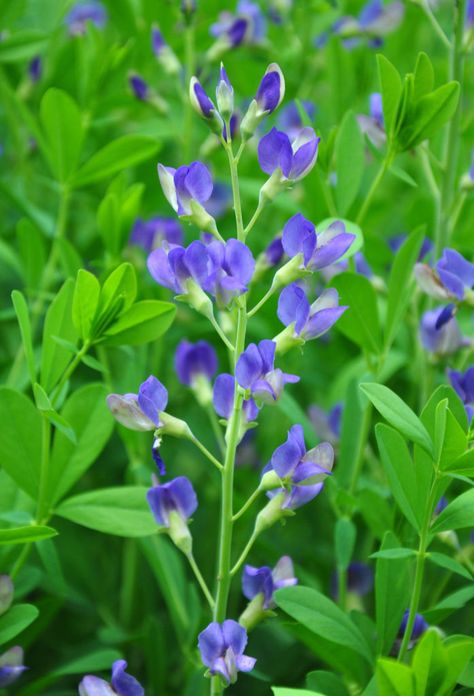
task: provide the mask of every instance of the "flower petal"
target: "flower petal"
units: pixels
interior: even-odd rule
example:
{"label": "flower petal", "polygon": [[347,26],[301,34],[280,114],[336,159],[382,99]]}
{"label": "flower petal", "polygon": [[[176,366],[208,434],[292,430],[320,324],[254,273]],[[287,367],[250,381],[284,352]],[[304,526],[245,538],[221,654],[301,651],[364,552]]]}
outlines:
{"label": "flower petal", "polygon": [[214,407],[218,415],[225,419],[229,419],[231,415],[233,407],[235,387],[235,380],[232,375],[225,373],[217,376],[214,384],[213,393],[213,401]]}
{"label": "flower petal", "polygon": [[290,171],[293,156],[290,142],[288,136],[274,127],[271,131],[261,138],[258,145],[258,158],[261,169],[270,176],[276,169],[280,168],[284,175],[287,177]]}

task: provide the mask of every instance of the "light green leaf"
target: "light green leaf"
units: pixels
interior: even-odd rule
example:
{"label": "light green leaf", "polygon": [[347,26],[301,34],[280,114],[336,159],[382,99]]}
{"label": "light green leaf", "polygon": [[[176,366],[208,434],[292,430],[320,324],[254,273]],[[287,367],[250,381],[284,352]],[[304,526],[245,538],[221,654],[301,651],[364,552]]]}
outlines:
{"label": "light green leaf", "polygon": [[392,548],[390,549],[381,550],[370,555],[370,558],[381,558],[391,560],[396,560],[414,557],[418,554],[414,549],[406,548]]}
{"label": "light green leaf", "polygon": [[13,639],[24,630],[38,617],[39,613],[38,609],[34,606],[29,604],[17,604],[10,608],[4,615],[0,616],[0,645]]}
{"label": "light green leaf", "polygon": [[474,489],[473,487],[456,498],[442,511],[433,524],[431,528],[431,533],[436,533],[444,531],[470,527],[474,526]]}
{"label": "light green leaf", "polygon": [[0,545],[24,544],[43,540],[58,535],[57,531],[51,527],[35,525],[25,525],[27,526],[4,529],[0,529]]}
{"label": "light green leaf", "polygon": [[120,315],[119,319],[107,330],[103,337],[104,345],[139,345],[154,341],[167,331],[174,319],[176,311],[175,305],[171,303],[157,300],[143,300],[132,305],[127,311]]}
{"label": "light green leaf", "polygon": [[356,528],[350,519],[342,518],[337,521],[335,527],[335,554],[338,567],[343,570],[347,569],[350,563],[354,549],[356,538]]}
{"label": "light green leaf", "polygon": [[470,572],[462,565],[457,561],[449,556],[445,554],[437,552],[431,552],[427,554],[428,561],[429,560],[438,566],[457,574],[462,576],[472,581],[472,576]]}
{"label": "light green leaf", "polygon": [[[377,637],[377,654],[387,655],[390,651],[399,629],[406,606],[407,607],[410,595],[409,574],[410,563],[408,559],[400,559],[396,562],[385,558],[378,558],[376,563],[375,584]],[[392,532],[386,532],[381,547],[381,551],[397,550],[400,546],[398,540]]]}
{"label": "light green leaf", "polygon": [[358,193],[365,165],[365,156],[364,141],[354,111],[348,111],[344,117],[338,130],[335,146],[336,166],[336,198],[337,208],[343,216],[350,207]]}
{"label": "light green leaf", "polygon": [[348,305],[349,309],[341,316],[336,325],[337,329],[360,347],[372,353],[379,354],[382,348],[381,333],[379,321],[375,291],[369,280],[363,276],[352,272],[345,272],[335,276],[331,281],[331,285],[339,292],[339,300],[341,305]]}
{"label": "light green leaf", "polygon": [[417,101],[427,94],[428,94],[433,90],[434,84],[434,73],[432,64],[427,54],[423,52],[420,52],[417,57],[414,75],[414,100]]}
{"label": "light green leaf", "polygon": [[402,93],[402,84],[400,76],[397,70],[387,58],[381,54],[377,54],[377,60],[378,70],[382,96],[385,127],[388,134],[390,135],[394,128],[400,100]]}
{"label": "light green leaf", "polygon": [[74,172],[77,166],[81,151],[84,134],[81,121],[81,114],[75,101],[65,92],[56,88],[50,88],[43,97],[40,107],[40,118],[45,138],[47,150],[46,155],[53,174],[59,182],[66,182]]}
{"label": "light green leaf", "polygon": [[73,343],[77,341],[78,335],[72,320],[72,302],[75,282],[68,278],[58,293],[47,311],[44,325],[40,376],[42,386],[49,394],[57,382],[71,359],[71,353],[56,342],[52,336],[56,336]]}
{"label": "light green leaf", "polygon": [[80,269],[77,275],[73,298],[72,311],[72,317],[75,327],[78,332],[80,337],[84,340],[89,338],[92,324],[99,301],[100,285],[96,277],[91,273],[84,269]]}
{"label": "light green leaf", "polygon": [[283,687],[271,687],[273,692],[274,696],[325,696],[319,692],[312,691],[305,689],[298,689]]}
{"label": "light green leaf", "polygon": [[19,326],[29,374],[31,384],[36,383],[36,365],[33,346],[30,320],[28,306],[24,297],[20,291],[14,290],[12,293],[12,300]]}
{"label": "light green leaf", "polygon": [[377,661],[376,674],[378,692],[378,696],[415,696],[415,684],[413,671],[406,665],[393,659],[382,658]]}
{"label": "light green leaf", "polygon": [[43,32],[35,29],[25,29],[3,37],[0,43],[0,63],[11,63],[21,61],[25,61],[40,53],[44,48],[48,38]]}

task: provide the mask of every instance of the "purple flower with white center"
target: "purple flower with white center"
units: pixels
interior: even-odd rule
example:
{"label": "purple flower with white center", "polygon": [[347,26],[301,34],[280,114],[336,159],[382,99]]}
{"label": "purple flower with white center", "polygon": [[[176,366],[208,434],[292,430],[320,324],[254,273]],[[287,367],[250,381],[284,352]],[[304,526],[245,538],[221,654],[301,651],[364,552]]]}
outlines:
{"label": "purple flower with white center", "polygon": [[87,22],[91,22],[96,28],[101,29],[105,27],[107,20],[107,13],[105,7],[99,2],[77,2],[72,8],[65,18],[65,22],[68,27],[70,36],[77,36],[85,34],[87,27]]}
{"label": "purple flower with white center", "polygon": [[423,347],[430,352],[440,355],[447,355],[455,352],[460,348],[471,344],[470,340],[463,338],[457,321],[453,315],[453,305],[447,307],[438,307],[423,313],[420,324],[420,336]]}
{"label": "purple flower with white center", "polygon": [[339,296],[337,290],[332,288],[324,290],[314,303],[310,305],[305,292],[296,283],[292,283],[281,291],[278,303],[277,315],[281,322],[287,327],[291,325],[295,336],[305,341],[317,338],[327,332],[348,308],[347,306],[339,306]]}
{"label": "purple flower with white center", "polygon": [[161,526],[168,528],[170,527],[170,514],[175,511],[185,523],[191,517],[197,508],[198,504],[197,497],[190,480],[184,476],[180,476],[164,484],[158,484],[149,489],[147,493],[147,500],[153,515],[157,523]]}
{"label": "purple flower with white center", "polygon": [[130,88],[135,98],[141,101],[146,101],[149,96],[149,85],[139,74],[135,73],[130,73],[128,80]]}
{"label": "purple flower with white center", "polygon": [[138,394],[128,393],[123,395],[111,394],[107,397],[107,404],[115,419],[128,429],[140,431],[150,431],[158,428],[162,425],[159,414],[165,410],[168,402],[168,393],[166,389],[156,377],[150,376],[140,385]]}
{"label": "purple flower with white center", "polygon": [[224,680],[226,684],[235,683],[238,671],[251,672],[257,660],[244,654],[248,639],[246,629],[234,620],[226,620],[222,623],[212,622],[198,635],[198,645],[204,665],[208,667],[212,675],[220,675]]}
{"label": "purple flower with white center", "polygon": [[283,99],[285,91],[285,82],[283,74],[279,66],[275,63],[271,63],[268,67],[259,85],[255,99],[258,105],[259,109],[262,113],[270,114],[277,109]]}
{"label": "purple flower with white center", "polygon": [[287,134],[274,128],[261,139],[258,145],[258,158],[261,169],[266,173],[271,175],[278,170],[281,181],[297,181],[305,177],[312,169],[316,161],[320,139],[312,128],[306,127],[301,130],[297,138],[291,142]]}
{"label": "purple flower with white center", "polygon": [[222,12],[219,16],[219,21],[210,26],[210,31],[211,35],[219,39],[229,48],[235,48],[244,43],[259,43],[264,39],[266,32],[266,20],[259,6],[248,0],[240,0],[237,6],[235,15],[228,11]]}
{"label": "purple flower with white center", "polygon": [[[222,418],[226,420],[230,419],[232,414],[235,394],[235,379],[231,374],[225,373],[218,375],[215,381],[213,391],[213,403],[217,414]],[[248,423],[252,423],[257,419],[259,410],[254,400],[251,398],[244,400],[242,410],[243,430]]]}
{"label": "purple flower with white center", "polygon": [[274,367],[276,344],[273,340],[264,339],[257,344],[251,343],[242,353],[237,361],[235,373],[238,384],[245,390],[249,390],[256,401],[269,404],[277,400],[283,391],[285,384],[298,382],[300,378],[295,375],[283,373],[281,369]]}
{"label": "purple flower with white center", "polygon": [[198,114],[205,119],[211,119],[216,112],[216,108],[213,102],[208,96],[199,81],[196,77],[192,77],[190,83],[190,89],[189,94],[192,105]]}
{"label": "purple flower with white center", "polygon": [[158,173],[163,192],[168,201],[172,207],[179,216],[191,215],[191,202],[194,201],[202,205],[209,199],[212,193],[213,187],[212,177],[206,165],[196,160],[189,165],[182,165],[177,169],[158,164]]}
{"label": "purple flower with white center", "polygon": [[272,490],[268,495],[272,497],[281,492],[285,493],[281,508],[283,510],[293,510],[310,501],[320,493],[324,484],[324,479],[331,474],[334,461],[334,451],[332,445],[327,442],[321,443],[311,450],[307,451],[305,446],[303,429],[300,424],[292,426],[288,434],[287,441],[275,450],[269,463],[263,473],[274,470],[284,484],[284,488]]}
{"label": "purple flower with white center", "polygon": [[283,556],[277,563],[273,570],[267,566],[257,568],[249,565],[244,566],[242,578],[242,590],[244,595],[247,599],[251,600],[258,595],[262,595],[264,609],[274,608],[275,604],[273,597],[275,591],[281,588],[296,585],[298,581],[294,574],[293,562],[289,556]]}
{"label": "purple flower with white center", "polygon": [[[223,64],[221,62],[220,71],[220,79],[216,89],[216,100],[219,111],[224,120],[227,121],[232,115],[234,108],[234,92],[233,88]],[[223,135],[224,139],[227,139],[227,131]],[[232,125],[231,127],[231,138],[232,136]]]}
{"label": "purple flower with white center", "polygon": [[134,677],[130,675],[126,672],[127,664],[126,660],[116,660],[112,666],[112,675],[110,684],[106,681],[100,678],[94,676],[88,675],[84,677],[79,685],[79,696],[145,696],[145,690]]}
{"label": "purple flower with white center", "polygon": [[177,76],[181,71],[181,64],[173,51],[166,42],[158,26],[157,25],[153,25],[151,33],[151,45],[153,53],[167,74]]}
{"label": "purple flower with white center", "polygon": [[10,607],[13,601],[14,593],[14,586],[10,576],[6,575],[0,575],[0,616],[4,614]]}
{"label": "purple flower with white center", "polygon": [[212,379],[217,370],[217,356],[213,346],[206,341],[201,340],[194,344],[182,339],[177,348],[175,355],[175,370],[181,383],[190,386],[194,385],[198,380],[204,378],[207,382]]}
{"label": "purple flower with white center", "polygon": [[41,78],[43,70],[43,65],[41,56],[35,56],[30,62],[28,68],[28,73],[30,78],[32,82],[38,82]]}
{"label": "purple flower with white center", "polygon": [[[290,141],[296,140],[304,126],[301,114],[296,102],[292,101],[283,108],[278,118],[278,125],[281,130],[287,133]],[[303,111],[311,122],[315,117],[316,107],[311,101],[305,100],[301,100],[301,106]]]}
{"label": "purple flower with white center", "polygon": [[183,241],[183,233],[182,228],[178,221],[171,218],[157,216],[146,220],[138,218],[133,226],[130,238],[130,243],[137,245],[149,252],[164,245],[169,245],[173,246],[182,245]]}
{"label": "purple flower with white center", "polygon": [[355,235],[346,231],[344,223],[340,221],[335,221],[325,230],[317,235],[314,225],[301,214],[298,213],[287,221],[283,229],[282,240],[283,247],[288,256],[292,258],[300,254],[302,255],[302,268],[311,271],[320,270],[338,261],[347,251],[355,239]]}
{"label": "purple flower with white center", "polygon": [[2,689],[7,687],[14,683],[28,667],[23,665],[24,654],[23,650],[20,646],[16,646],[9,649],[0,656],[0,688]]}
{"label": "purple flower with white center", "polygon": [[332,407],[328,412],[315,405],[310,406],[309,411],[309,416],[315,431],[319,438],[329,441],[333,445],[338,443],[340,438],[342,422],[343,403],[339,402]]}
{"label": "purple flower with white center", "polygon": [[448,370],[448,376],[452,386],[464,404],[469,424],[472,422],[474,415],[474,366],[472,366],[463,373],[455,370]]}

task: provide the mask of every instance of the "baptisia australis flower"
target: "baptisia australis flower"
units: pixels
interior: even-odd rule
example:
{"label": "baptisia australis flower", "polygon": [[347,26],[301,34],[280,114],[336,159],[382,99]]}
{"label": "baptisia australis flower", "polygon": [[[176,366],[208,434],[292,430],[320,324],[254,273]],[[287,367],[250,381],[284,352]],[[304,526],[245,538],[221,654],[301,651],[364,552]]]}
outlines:
{"label": "baptisia australis flower", "polygon": [[324,290],[318,298],[310,305],[304,290],[295,283],[286,287],[280,294],[277,313],[279,319],[287,328],[275,338],[278,352],[284,352],[296,345],[303,345],[305,341],[317,338],[327,332],[348,308],[347,306],[339,306],[339,298],[337,290],[332,288]]}
{"label": "baptisia australis flower", "polygon": [[212,400],[212,394],[210,382],[217,370],[217,356],[212,345],[205,341],[201,340],[194,344],[182,339],[178,346],[175,355],[175,370],[181,383],[191,387],[199,403],[203,405],[211,404]]}
{"label": "baptisia australis flower", "polygon": [[474,264],[466,260],[460,253],[453,249],[445,249],[441,258],[437,263],[434,270],[426,264],[415,264],[415,275],[421,288],[428,294],[438,300],[452,299],[460,302],[465,301],[474,306],[474,293],[472,289],[474,282]]}
{"label": "baptisia australis flower", "polygon": [[170,75],[179,75],[181,71],[181,64],[173,51],[164,39],[162,33],[157,25],[153,25],[151,33],[151,39],[152,51],[165,72]]}
{"label": "baptisia australis flower", "polygon": [[36,83],[40,80],[43,72],[43,65],[41,56],[34,56],[30,62],[28,68],[28,73],[30,78],[32,82]]}
{"label": "baptisia australis flower", "polygon": [[326,440],[335,446],[339,441],[341,432],[343,408],[343,403],[339,402],[332,407],[328,412],[316,405],[311,405],[309,409],[309,417],[316,433],[320,439]]}
{"label": "baptisia australis flower", "polygon": [[182,165],[177,169],[158,164],[158,174],[164,195],[179,217],[194,223],[200,228],[213,234],[217,233],[215,222],[203,206],[210,197],[213,189],[212,178],[207,166],[197,160],[189,165]]}
{"label": "baptisia australis flower", "polygon": [[140,101],[146,101],[148,97],[150,92],[148,83],[137,73],[130,73],[128,80],[130,88],[134,96]]}
{"label": "baptisia australis flower", "polygon": [[452,386],[464,404],[469,424],[472,423],[474,415],[474,366],[472,366],[463,373],[455,370],[448,370],[448,376]]}
{"label": "baptisia australis flower", "polygon": [[130,243],[142,247],[145,251],[150,252],[156,248],[166,245],[181,245],[183,242],[183,232],[180,224],[175,220],[171,218],[157,216],[147,220],[138,218],[133,226],[130,238]]}
{"label": "baptisia australis flower", "polygon": [[[429,625],[421,614],[417,613],[416,614],[408,646],[410,650],[414,645],[428,629]],[[407,627],[409,615],[409,610],[407,609],[404,613],[401,624],[398,631],[397,637],[392,648],[391,653],[393,655],[397,655],[404,637]]]}
{"label": "baptisia australis flower", "polygon": [[15,646],[0,655],[0,689],[6,688],[15,682],[27,668],[27,667],[23,665],[24,655],[23,649],[19,646]]}
{"label": "baptisia australis flower", "polygon": [[235,373],[238,384],[259,403],[272,404],[279,398],[286,383],[297,383],[300,378],[295,375],[285,373],[274,365],[276,349],[276,342],[264,338],[258,345],[251,343],[239,357],[236,364]]}
{"label": "baptisia australis flower", "polygon": [[379,149],[383,147],[386,141],[386,137],[383,114],[382,95],[379,93],[372,93],[369,98],[369,116],[362,114],[357,115],[357,120],[361,130],[369,139],[375,147]]}
{"label": "baptisia australis flower", "polygon": [[107,21],[107,15],[105,7],[98,1],[90,2],[79,2],[74,5],[65,18],[65,22],[68,27],[70,36],[77,36],[85,34],[87,27],[87,22],[91,22],[97,29],[103,29]]}
{"label": "baptisia australis flower", "polygon": [[126,660],[116,660],[112,666],[112,675],[110,683],[100,678],[94,676],[88,675],[84,677],[79,685],[79,696],[145,696],[145,690],[134,677],[130,675],[126,672],[127,664]]}
{"label": "baptisia australis flower", "polygon": [[251,102],[245,115],[242,120],[240,127],[242,136],[246,139],[252,136],[260,123],[266,116],[274,112],[279,106],[284,98],[285,90],[285,83],[284,76],[279,66],[275,63],[271,63],[268,67],[260,83],[255,97]]}
{"label": "baptisia australis flower", "polygon": [[219,21],[211,25],[210,32],[217,40],[208,53],[208,58],[212,60],[217,58],[227,50],[237,47],[244,43],[248,44],[261,43],[265,37],[266,31],[266,20],[259,6],[255,3],[248,0],[240,0],[237,5],[236,14],[227,11],[223,12],[219,15]]}
{"label": "baptisia australis flower", "polygon": [[188,520],[196,510],[198,505],[197,496],[188,477],[180,476],[164,484],[158,484],[149,489],[147,496],[147,500],[157,524],[167,529],[171,539],[178,548],[186,554],[192,553],[192,538],[188,528]]}
{"label": "baptisia australis flower", "polygon": [[278,127],[285,132],[291,140],[295,140],[305,126],[303,122],[302,113],[306,115],[307,119],[312,122],[314,120],[316,109],[315,105],[311,101],[305,100],[300,100],[301,110],[300,109],[295,101],[292,101],[283,108],[278,118]]}
{"label": "baptisia australis flower", "polygon": [[420,336],[423,347],[428,351],[438,355],[447,355],[455,352],[461,348],[471,344],[470,340],[462,336],[459,325],[454,315],[454,305],[449,305],[446,307],[438,307],[423,314],[420,323]]}
{"label": "baptisia australis flower", "polygon": [[273,569],[268,566],[256,567],[245,564],[242,577],[242,589],[244,596],[251,601],[239,619],[239,623],[249,630],[265,617],[272,614],[271,609],[275,608],[274,592],[281,588],[296,585],[298,581],[294,574],[293,562],[289,556],[282,556]]}
{"label": "baptisia australis flower", "polygon": [[251,672],[257,660],[244,654],[248,639],[246,629],[234,620],[226,620],[222,623],[214,622],[210,623],[198,636],[198,645],[202,661],[209,669],[210,675],[220,675],[226,685],[237,682],[237,672]]}
{"label": "baptisia australis flower", "polygon": [[[219,416],[227,421],[230,420],[234,405],[236,380],[231,374],[223,373],[216,378],[213,389],[213,404],[216,412]],[[241,420],[238,438],[239,442],[243,437],[247,430],[255,425],[259,410],[253,398],[244,399],[241,414]]]}

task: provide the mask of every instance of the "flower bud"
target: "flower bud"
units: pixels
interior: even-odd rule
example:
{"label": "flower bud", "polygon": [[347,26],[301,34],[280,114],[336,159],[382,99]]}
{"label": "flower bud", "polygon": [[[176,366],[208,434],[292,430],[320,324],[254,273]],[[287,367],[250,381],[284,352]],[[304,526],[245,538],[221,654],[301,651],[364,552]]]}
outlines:
{"label": "flower bud", "polygon": [[300,252],[293,257],[276,272],[271,286],[276,290],[289,284],[303,277],[304,273],[302,266],[304,262],[303,253]]}
{"label": "flower bud", "polygon": [[292,510],[282,509],[282,505],[285,500],[285,492],[282,491],[276,494],[257,515],[255,523],[254,532],[255,535],[259,535],[265,530],[271,527],[279,520],[286,516],[290,516],[295,514]]}
{"label": "flower bud", "polygon": [[185,220],[193,223],[203,231],[208,232],[219,239],[219,236],[217,228],[216,221],[197,200],[191,199],[189,206],[191,211],[190,214],[181,216]]}
{"label": "flower bud", "polygon": [[304,346],[305,341],[302,337],[295,334],[295,324],[293,323],[288,325],[285,329],[272,339],[276,344],[276,353],[281,355],[293,348],[297,346]]}
{"label": "flower bud", "polygon": [[135,73],[131,73],[128,79],[130,88],[134,96],[140,101],[147,101],[150,95],[149,85],[139,74]]}
{"label": "flower bud", "polygon": [[259,195],[259,205],[263,206],[265,204],[270,201],[273,201],[276,196],[288,187],[288,181],[282,178],[281,170],[279,168],[274,170],[272,174],[261,188]]}
{"label": "flower bud", "polygon": [[248,631],[252,630],[256,625],[269,616],[274,615],[274,612],[263,609],[264,595],[261,593],[255,596],[248,604],[246,608],[240,616],[239,619],[239,624],[243,626]]}
{"label": "flower bud", "polygon": [[13,601],[14,589],[13,583],[11,579],[8,575],[0,575],[0,616],[6,612],[10,607]]}
{"label": "flower bud", "polygon": [[165,412],[160,413],[160,422],[159,435],[166,434],[174,437],[186,439],[193,439],[193,435],[187,423],[183,420],[176,418]]}
{"label": "flower bud", "polygon": [[212,101],[208,96],[199,81],[196,77],[192,77],[190,82],[189,95],[191,103],[194,109],[208,124],[212,131],[219,135],[222,133],[224,124],[222,119],[215,107]]}
{"label": "flower bud", "polygon": [[254,133],[260,123],[262,119],[260,114],[260,110],[258,104],[254,98],[250,104],[241,122],[240,129],[244,140],[248,140]]}
{"label": "flower bud", "polygon": [[176,509],[169,512],[169,517],[168,532],[171,539],[177,548],[181,550],[185,555],[189,555],[192,550],[192,537],[188,527],[187,522],[179,513]]}
{"label": "flower bud", "polygon": [[189,278],[186,282],[186,294],[178,295],[176,297],[177,299],[187,303],[202,315],[209,319],[213,318],[213,305],[212,301],[209,297],[195,281]]}
{"label": "flower bud", "polygon": [[261,479],[259,486],[259,490],[263,491],[267,491],[272,490],[276,488],[281,488],[282,483],[280,478],[274,469],[270,469],[264,473]]}
{"label": "flower bud", "polygon": [[232,86],[222,63],[221,62],[220,75],[220,80],[216,89],[216,100],[218,109],[225,121],[229,120],[232,115],[234,108],[234,95]]}

